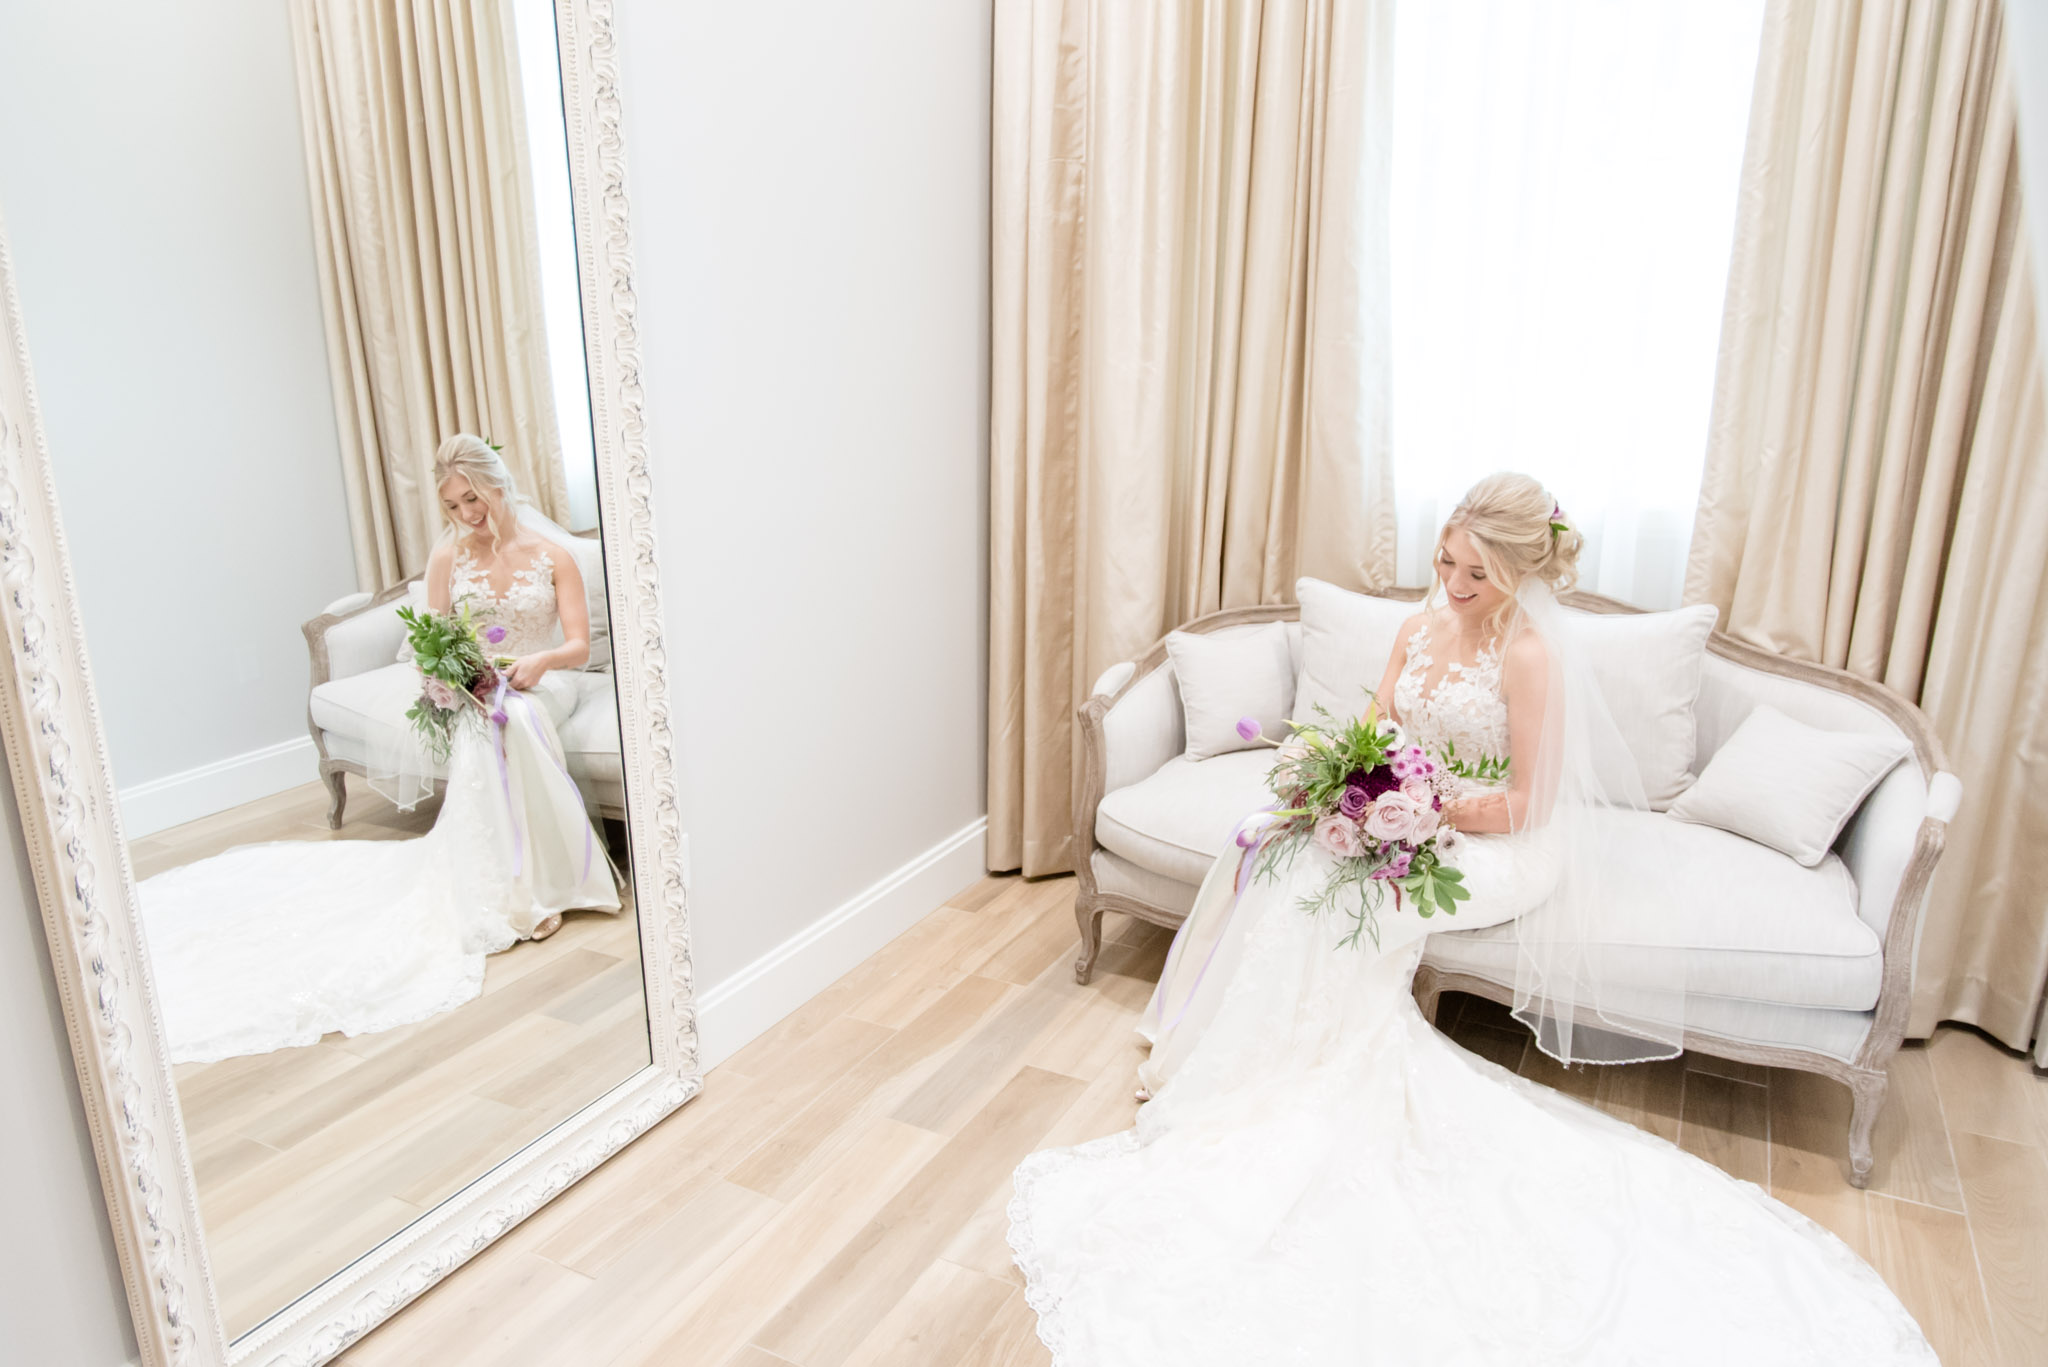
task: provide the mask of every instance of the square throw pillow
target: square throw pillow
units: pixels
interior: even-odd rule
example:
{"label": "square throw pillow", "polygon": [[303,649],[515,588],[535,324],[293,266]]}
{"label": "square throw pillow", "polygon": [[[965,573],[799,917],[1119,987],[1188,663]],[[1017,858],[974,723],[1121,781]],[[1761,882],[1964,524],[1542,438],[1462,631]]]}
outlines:
{"label": "square throw pillow", "polygon": [[1618,614],[1570,613],[1570,620],[1594,680],[1634,758],[1643,792],[1653,810],[1664,811],[1694,782],[1697,745],[1695,710],[1704,670],[1706,647],[1719,613],[1713,605],[1700,605],[1666,612]]}
{"label": "square throw pillow", "polygon": [[1301,578],[1296,587],[1301,608],[1302,656],[1292,716],[1305,723],[1317,720],[1316,705],[1321,704],[1340,720],[1362,714],[1369,692],[1379,687],[1404,621],[1419,610],[1419,603],[1351,591],[1311,578]]}
{"label": "square throw pillow", "polygon": [[1257,720],[1266,736],[1284,740],[1295,691],[1292,656],[1285,622],[1272,622],[1202,634],[1172,631],[1165,643],[1181,697],[1186,726],[1186,759],[1199,760],[1260,745],[1238,733],[1239,720],[1248,716]]}
{"label": "square throw pillow", "polygon": [[1768,705],[1758,705],[1714,755],[1697,782],[1670,807],[1671,817],[1724,830],[1776,849],[1809,868],[1824,859],[1845,824],[1879,782],[1911,751],[1911,742],[1896,734],[1827,731],[1807,725]]}

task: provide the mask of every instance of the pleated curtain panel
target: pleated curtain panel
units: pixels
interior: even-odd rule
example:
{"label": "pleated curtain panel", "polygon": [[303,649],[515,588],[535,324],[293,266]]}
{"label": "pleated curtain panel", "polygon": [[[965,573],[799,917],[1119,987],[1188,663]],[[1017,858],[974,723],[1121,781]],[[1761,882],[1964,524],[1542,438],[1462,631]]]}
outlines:
{"label": "pleated curtain panel", "polygon": [[1931,716],[1967,789],[1935,885],[1923,935],[1910,1033],[1924,1037],[1941,1019],[1967,1021],[2048,1062],[2043,996],[2048,979],[2048,424],[2033,286],[2021,216],[2013,95],[2006,74],[1998,0],[1775,0],[1767,13],[1724,324],[1710,442],[1687,580],[1687,599],[1720,605],[1724,630],[1771,651],[1847,669],[1915,699]]}
{"label": "pleated curtain panel", "polygon": [[1387,197],[1391,135],[1391,4],[1386,0],[1199,0],[1184,4],[1105,5],[1086,0],[998,0],[995,8],[989,866],[1040,876],[1074,866],[1075,711],[1098,674],[1192,617],[1226,607],[1291,600],[1300,574],[1363,589],[1393,582],[1396,536],[1388,446]]}
{"label": "pleated curtain panel", "polygon": [[567,516],[567,494],[545,345],[534,201],[511,12],[500,0],[294,0],[292,12],[316,249],[359,587],[379,590],[421,571],[442,524],[430,464],[442,439],[465,430],[499,443],[522,493],[558,522]]}

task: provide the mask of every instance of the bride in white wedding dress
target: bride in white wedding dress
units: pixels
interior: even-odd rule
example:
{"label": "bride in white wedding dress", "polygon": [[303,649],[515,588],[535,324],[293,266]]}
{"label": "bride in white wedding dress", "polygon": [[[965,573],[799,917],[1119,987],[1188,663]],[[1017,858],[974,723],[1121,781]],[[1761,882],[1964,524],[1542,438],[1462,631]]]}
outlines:
{"label": "bride in white wedding dress", "polygon": [[[416,839],[270,843],[244,846],[151,877],[138,885],[143,928],[173,1063],[196,1062],[314,1043],[329,1031],[353,1035],[389,1029],[452,1008],[479,995],[487,955],[554,932],[565,910],[619,911],[618,877],[566,767],[556,729],[575,705],[589,651],[588,602],[575,560],[547,520],[522,513],[511,474],[495,451],[478,437],[458,434],[438,450],[433,471],[448,527],[426,570],[428,605],[438,612],[466,602],[479,626],[504,628],[492,652],[513,658],[493,720],[458,723],[447,765],[445,796],[431,831]],[[426,757],[408,726],[372,781],[407,809],[432,789]]]}
{"label": "bride in white wedding dress", "polygon": [[1767,1195],[1657,1138],[1464,1052],[1422,1019],[1410,991],[1426,934],[1517,921],[1527,981],[1516,1002],[1546,1050],[1570,1059],[1668,1056],[1676,1046],[1668,1020],[1683,988],[1623,996],[1570,941],[1601,863],[1602,799],[1627,799],[1594,781],[1602,710],[1578,669],[1551,590],[1568,584],[1580,540],[1533,480],[1501,474],[1476,485],[1449,518],[1438,546],[1439,588],[1403,630],[1380,693],[1408,735],[1441,755],[1451,741],[1469,778],[1443,816],[1467,835],[1458,862],[1472,896],[1450,917],[1418,918],[1411,902],[1379,911],[1377,944],[1339,947],[1347,922],[1307,915],[1296,903],[1328,878],[1329,859],[1312,845],[1273,881],[1239,880],[1240,852],[1218,859],[1176,941],[1142,1029],[1154,1043],[1136,1129],[1027,1158],[1017,1171],[1009,1238],[1056,1367],[1245,1367],[1254,1364],[1487,1364],[1837,1364],[1877,1367],[1937,1361],[1916,1324],[1876,1274],[1830,1233]]}

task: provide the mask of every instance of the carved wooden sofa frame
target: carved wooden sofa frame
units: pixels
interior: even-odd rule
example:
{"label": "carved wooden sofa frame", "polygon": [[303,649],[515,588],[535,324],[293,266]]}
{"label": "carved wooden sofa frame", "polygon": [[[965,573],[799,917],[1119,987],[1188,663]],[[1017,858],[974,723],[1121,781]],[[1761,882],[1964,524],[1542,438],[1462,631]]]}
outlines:
{"label": "carved wooden sofa frame", "polygon": [[[1687,1050],[1734,1061],[1813,1072],[1835,1079],[1851,1089],[1850,1182],[1866,1187],[1874,1161],[1870,1138],[1888,1086],[1888,1064],[1903,1042],[1910,1005],[1919,926],[1928,887],[1944,846],[1946,821],[1932,814],[1923,818],[1882,938],[1883,973],[1873,1021],[1855,1056],[1848,1060],[1801,1047],[1764,1044],[1696,1030],[1685,1032]],[[1100,952],[1102,915],[1112,911],[1175,930],[1186,914],[1098,888],[1095,876],[1096,812],[1105,794],[1109,762],[1105,718],[1127,692],[1168,660],[1164,637],[1135,662],[1119,686],[1091,697],[1078,710],[1083,762],[1075,797],[1078,885],[1075,908],[1082,948],[1074,967],[1077,981],[1088,982]],[[1767,653],[1717,631],[1709,639],[1708,650],[1741,666],[1830,688],[1866,703],[1897,725],[1913,746],[1912,758],[1929,784],[1948,769],[1945,751],[1925,713],[1897,693],[1843,671]],[[1512,1006],[1514,985],[1425,963],[1417,971],[1413,991],[1426,1017],[1433,1020],[1441,993],[1451,989]],[[1228,627],[1300,619],[1296,603],[1227,609],[1195,619],[1179,630],[1204,634]],[[1643,610],[1595,594],[1569,593],[1562,600],[1571,606],[1600,613],[1635,613]],[[1419,590],[1389,590],[1378,596],[1417,601]]]}

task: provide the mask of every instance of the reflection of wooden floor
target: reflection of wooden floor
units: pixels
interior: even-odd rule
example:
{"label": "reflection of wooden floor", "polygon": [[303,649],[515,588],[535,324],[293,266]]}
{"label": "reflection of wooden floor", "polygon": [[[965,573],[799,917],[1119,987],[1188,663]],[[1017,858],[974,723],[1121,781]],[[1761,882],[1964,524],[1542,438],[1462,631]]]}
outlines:
{"label": "reflection of wooden floor", "polygon": [[[483,995],[453,1011],[375,1036],[329,1036],[314,1046],[177,1068],[176,1079],[223,1316],[230,1335],[242,1333],[645,1065],[648,1055],[636,929],[632,915],[573,914],[550,940],[518,945],[488,961]],[[432,811],[403,814],[352,779],[348,821],[339,834],[325,829],[326,793],[316,784],[134,842],[131,852],[138,879],[242,843],[277,839],[402,838],[426,830]]]}
{"label": "reflection of wooden floor", "polygon": [[[1131,1029],[1162,966],[1166,934],[1112,914],[1094,983],[1074,984],[1073,879],[992,878],[969,888],[711,1073],[700,1096],[343,1355],[348,1367],[1021,1367],[1048,1362],[1004,1240],[1011,1171],[1026,1152],[1128,1128],[1140,1051]],[[1950,1028],[1898,1055],[1868,1193],[1846,1184],[1847,1089],[1811,1075],[1697,1058],[1568,1074],[1528,1046],[1528,1034],[1487,1003],[1447,993],[1438,1022],[1463,1047],[1623,1117],[1772,1192],[1837,1232],[1889,1281],[1927,1331],[1944,1363],[2039,1365],[2048,1349],[2048,1080],[1972,1032]]]}

